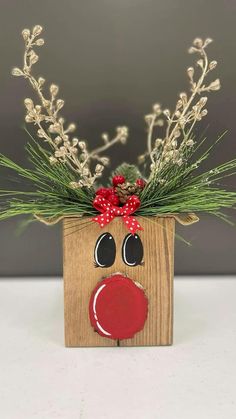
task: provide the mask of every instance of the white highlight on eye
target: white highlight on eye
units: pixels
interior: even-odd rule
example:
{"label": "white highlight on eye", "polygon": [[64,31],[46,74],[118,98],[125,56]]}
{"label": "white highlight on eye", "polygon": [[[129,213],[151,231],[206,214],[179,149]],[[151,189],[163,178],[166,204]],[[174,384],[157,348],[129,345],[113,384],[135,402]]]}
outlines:
{"label": "white highlight on eye", "polygon": [[[95,248],[94,254],[95,260],[98,265],[98,266],[103,267],[105,267],[105,264],[102,264],[99,262],[97,253],[98,247],[99,246],[101,241],[105,236],[108,233],[104,233],[104,235],[103,233],[97,242]],[[101,225],[102,227],[102,224]]]}
{"label": "white highlight on eye", "polygon": [[[123,248],[122,249],[124,262],[129,266],[135,266],[136,262],[131,263],[127,261],[126,254],[126,247],[128,239],[133,235],[131,234],[129,234],[125,239],[123,244]],[[137,238],[137,236],[134,237]]]}
{"label": "white highlight on eye", "polygon": [[99,287],[95,294],[93,304],[93,310],[94,316],[96,320],[96,323],[101,332],[105,334],[106,335],[111,336],[111,333],[108,332],[104,329],[102,327],[98,321],[97,319],[98,319],[96,311],[96,304],[98,296],[102,290],[106,285],[107,284],[103,284],[103,285]]}

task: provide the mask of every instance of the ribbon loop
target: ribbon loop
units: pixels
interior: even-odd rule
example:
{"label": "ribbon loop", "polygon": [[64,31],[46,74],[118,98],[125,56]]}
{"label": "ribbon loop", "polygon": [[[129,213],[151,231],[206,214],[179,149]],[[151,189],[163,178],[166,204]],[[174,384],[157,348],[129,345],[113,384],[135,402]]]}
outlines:
{"label": "ribbon loop", "polygon": [[121,207],[116,206],[110,203],[108,200],[101,196],[97,195],[93,202],[93,207],[98,210],[101,214],[91,219],[98,223],[101,228],[108,224],[117,216],[121,216],[126,226],[131,233],[135,234],[137,230],[143,230],[139,223],[134,216],[130,216],[140,207],[140,201],[138,196],[134,195],[130,196],[125,204]]}

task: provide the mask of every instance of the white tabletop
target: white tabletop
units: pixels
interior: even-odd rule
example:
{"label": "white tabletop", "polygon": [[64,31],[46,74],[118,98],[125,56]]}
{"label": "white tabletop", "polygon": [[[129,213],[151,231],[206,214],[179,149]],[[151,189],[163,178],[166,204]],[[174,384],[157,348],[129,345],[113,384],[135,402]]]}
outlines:
{"label": "white tabletop", "polygon": [[234,419],[236,415],[236,278],[200,278],[176,278],[175,283],[175,342],[172,347],[110,348],[69,349],[63,347],[63,285],[61,280],[51,279],[15,279],[0,280],[0,419],[52,419],[56,418],[71,419],[189,419]]}

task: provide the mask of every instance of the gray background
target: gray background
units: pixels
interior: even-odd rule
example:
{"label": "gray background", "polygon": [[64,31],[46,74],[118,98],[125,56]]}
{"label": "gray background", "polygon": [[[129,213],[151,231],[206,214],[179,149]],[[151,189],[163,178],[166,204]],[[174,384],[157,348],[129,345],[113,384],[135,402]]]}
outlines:
{"label": "gray background", "polygon": [[[24,146],[28,138],[22,128],[24,119],[23,98],[30,94],[23,79],[12,78],[9,73],[12,67],[21,63],[23,49],[20,33],[23,28],[39,24],[44,25],[46,44],[40,51],[40,63],[34,68],[49,81],[59,84],[62,97],[66,102],[64,114],[68,120],[78,122],[77,136],[88,139],[91,148],[99,143],[99,134],[105,131],[112,132],[113,127],[124,124],[130,127],[129,145],[116,147],[111,150],[113,166],[123,161],[136,162],[136,157],[145,149],[145,137],[143,115],[149,112],[153,103],[159,101],[166,107],[173,107],[178,93],[187,88],[185,69],[194,59],[185,52],[196,36],[211,36],[215,41],[209,49],[210,56],[220,63],[215,75],[221,78],[223,89],[219,92],[213,93],[209,100],[209,115],[199,129],[200,134],[209,123],[207,134],[210,143],[225,129],[229,130],[224,142],[215,152],[212,165],[222,162],[236,154],[235,141],[236,126],[235,122],[236,86],[235,64],[236,1],[176,0],[155,1],[147,0],[101,0],[93,1],[71,0],[1,1],[0,26],[0,55],[1,59],[0,84],[0,151],[21,163],[26,164]],[[0,275],[56,275],[62,272],[61,226],[47,227],[36,223],[20,236],[16,236],[17,219],[0,223]],[[236,230],[213,217],[203,216],[199,224],[186,228],[178,228],[178,232],[193,244],[190,248],[180,242],[176,241],[176,273],[187,274],[225,273],[232,274],[236,272]],[[235,178],[224,182],[235,190]],[[7,186],[6,180],[1,176],[1,186]]]}

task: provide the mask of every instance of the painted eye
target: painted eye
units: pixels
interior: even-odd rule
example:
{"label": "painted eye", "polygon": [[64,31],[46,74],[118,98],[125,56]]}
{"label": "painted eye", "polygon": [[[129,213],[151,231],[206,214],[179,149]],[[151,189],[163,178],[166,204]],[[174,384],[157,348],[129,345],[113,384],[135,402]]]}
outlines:
{"label": "painted eye", "polygon": [[95,266],[104,268],[112,266],[115,260],[116,252],[116,247],[115,242],[113,236],[109,233],[103,233],[98,239],[95,246],[94,252]]}
{"label": "painted eye", "polygon": [[125,238],[123,243],[122,250],[122,256],[124,263],[128,265],[129,266],[136,266],[141,264],[143,259],[143,246],[140,238],[137,234],[133,235],[132,234],[128,234]]}

